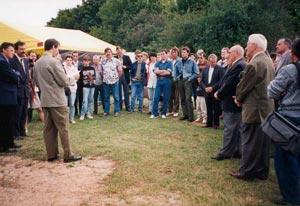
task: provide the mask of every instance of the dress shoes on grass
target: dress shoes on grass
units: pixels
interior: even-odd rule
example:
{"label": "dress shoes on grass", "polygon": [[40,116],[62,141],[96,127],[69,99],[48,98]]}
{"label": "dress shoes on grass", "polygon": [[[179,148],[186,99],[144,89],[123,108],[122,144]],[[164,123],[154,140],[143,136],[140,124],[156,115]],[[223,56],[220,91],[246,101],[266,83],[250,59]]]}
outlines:
{"label": "dress shoes on grass", "polygon": [[282,198],[280,199],[272,200],[273,203],[277,205],[279,205],[286,206],[284,205],[289,206],[299,206],[300,204],[300,203],[290,203],[285,200]]}
{"label": "dress shoes on grass", "polygon": [[9,147],[12,148],[16,148],[14,149],[18,148],[21,148],[23,146],[15,143],[11,146]]}
{"label": "dress shoes on grass", "polygon": [[14,148],[0,148],[0,153],[15,153],[18,151]]}
{"label": "dress shoes on grass", "polygon": [[67,163],[81,160],[83,158],[80,156],[74,156],[76,155],[72,156],[66,159],[64,159],[64,163]]}
{"label": "dress shoes on grass", "polygon": [[250,181],[254,180],[254,178],[248,177],[242,174],[238,171],[234,171],[236,172],[231,172],[230,175],[231,176],[237,179],[248,181]]}
{"label": "dress shoes on grass", "polygon": [[215,156],[210,157],[212,158],[210,159],[218,160],[216,161],[221,161],[226,159],[230,159],[231,158],[226,156],[219,154]]}
{"label": "dress shoes on grass", "polygon": [[56,157],[50,158],[46,161],[51,162],[58,161],[59,160],[59,156],[54,156]]}
{"label": "dress shoes on grass", "polygon": [[188,117],[183,117],[185,116],[181,117],[178,119],[181,121],[185,120],[188,120]]}

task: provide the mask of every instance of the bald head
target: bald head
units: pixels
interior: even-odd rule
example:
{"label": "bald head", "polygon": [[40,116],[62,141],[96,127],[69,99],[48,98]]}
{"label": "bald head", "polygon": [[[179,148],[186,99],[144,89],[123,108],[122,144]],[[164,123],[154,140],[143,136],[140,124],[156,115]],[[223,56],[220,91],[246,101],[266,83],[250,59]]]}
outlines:
{"label": "bald head", "polygon": [[242,46],[238,45],[236,45],[232,46],[229,50],[229,54],[228,63],[232,64],[234,62],[239,59],[244,57],[244,50]]}

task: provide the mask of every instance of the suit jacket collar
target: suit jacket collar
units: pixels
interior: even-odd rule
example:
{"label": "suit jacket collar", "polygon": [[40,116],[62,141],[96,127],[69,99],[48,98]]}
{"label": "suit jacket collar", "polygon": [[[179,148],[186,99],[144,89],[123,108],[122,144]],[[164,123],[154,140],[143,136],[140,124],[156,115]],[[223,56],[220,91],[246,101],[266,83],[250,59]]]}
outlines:
{"label": "suit jacket collar", "polygon": [[262,52],[259,52],[255,54],[254,55],[251,59],[250,62],[254,60],[253,59],[257,58],[257,57],[265,55],[264,51],[260,51]]}

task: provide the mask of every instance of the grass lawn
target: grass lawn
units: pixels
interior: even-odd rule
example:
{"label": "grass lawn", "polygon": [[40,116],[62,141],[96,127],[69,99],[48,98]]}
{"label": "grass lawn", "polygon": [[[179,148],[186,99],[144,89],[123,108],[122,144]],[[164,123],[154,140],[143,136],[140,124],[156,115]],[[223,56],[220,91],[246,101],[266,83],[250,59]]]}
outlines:
{"label": "grass lawn", "polygon": [[[223,129],[215,130],[202,128],[198,125],[179,121],[173,118],[163,119],[150,119],[146,113],[139,113],[127,114],[124,110],[118,118],[111,116],[106,117],[94,116],[93,120],[80,121],[76,119],[77,123],[70,125],[72,147],[74,152],[85,157],[94,156],[104,156],[117,162],[117,168],[106,181],[106,193],[116,195],[130,204],[130,197],[137,195],[143,195],[153,197],[174,194],[181,205],[220,206],[224,205],[233,206],[260,206],[273,205],[269,200],[279,197],[279,191],[273,167],[273,158],[270,165],[271,170],[270,177],[267,181],[256,180],[251,182],[237,180],[229,176],[229,172],[237,170],[239,166],[239,159],[231,159],[218,162],[210,159],[211,156],[216,154],[222,144]],[[17,153],[21,156],[41,160],[46,160],[44,144],[42,137],[42,123],[35,121],[29,124],[29,132],[33,136],[23,141],[23,148]],[[38,119],[35,113],[34,118]]]}

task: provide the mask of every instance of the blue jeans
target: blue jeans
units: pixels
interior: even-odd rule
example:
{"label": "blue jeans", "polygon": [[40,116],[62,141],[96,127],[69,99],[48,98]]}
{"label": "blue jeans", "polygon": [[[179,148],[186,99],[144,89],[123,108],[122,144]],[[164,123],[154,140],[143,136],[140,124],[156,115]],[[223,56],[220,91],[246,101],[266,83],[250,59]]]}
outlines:
{"label": "blue jeans", "polygon": [[104,92],[105,96],[105,108],[104,113],[109,114],[110,110],[110,92],[111,90],[114,100],[114,113],[119,113],[120,111],[120,106],[119,101],[120,103],[119,96],[119,82],[114,83],[116,84],[109,84],[103,83]]}
{"label": "blue jeans", "polygon": [[70,120],[73,120],[75,115],[75,105],[74,105],[76,97],[76,92],[72,92],[70,96],[68,98],[67,96],[67,101],[68,101],[70,105],[69,106],[70,110],[69,108],[69,116]]}
{"label": "blue jeans", "polygon": [[132,91],[131,106],[131,110],[134,111],[135,107],[135,102],[137,97],[138,103],[138,111],[142,111],[144,95],[144,89],[143,82],[141,81],[134,81],[136,82],[132,82],[131,87]]}
{"label": "blue jeans", "polygon": [[94,90],[96,88],[83,87],[83,99],[81,112],[80,116],[84,116],[86,114],[91,114],[91,109],[93,100]]}
{"label": "blue jeans", "polygon": [[166,79],[158,79],[157,82],[155,90],[153,107],[153,111],[152,112],[154,116],[158,116],[158,105],[161,94],[163,94],[163,100],[162,115],[166,115],[167,111],[168,103],[170,92],[170,79],[168,78],[164,78]]}
{"label": "blue jeans", "polygon": [[148,88],[148,98],[149,108],[149,112],[152,112],[153,110],[153,103],[155,91],[155,88]]}
{"label": "blue jeans", "polygon": [[[283,149],[279,145],[275,145],[275,149],[274,164],[275,169],[279,186],[283,199],[289,203],[300,204],[300,155],[295,155],[290,152]],[[288,118],[298,125],[300,125],[300,119]]]}

